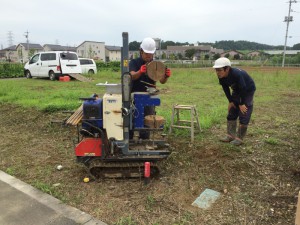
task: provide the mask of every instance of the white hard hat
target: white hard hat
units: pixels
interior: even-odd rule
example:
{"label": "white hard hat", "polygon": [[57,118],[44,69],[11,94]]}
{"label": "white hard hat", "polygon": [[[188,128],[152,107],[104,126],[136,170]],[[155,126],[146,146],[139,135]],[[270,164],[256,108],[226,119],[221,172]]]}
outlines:
{"label": "white hard hat", "polygon": [[140,46],[141,49],[146,53],[154,54],[154,53],[156,49],[155,41],[152,38],[148,37],[149,38],[145,38],[142,42]]}
{"label": "white hard hat", "polygon": [[214,65],[213,68],[222,68],[228,66],[230,67],[231,65],[231,63],[229,59],[224,57],[222,57],[216,60]]}

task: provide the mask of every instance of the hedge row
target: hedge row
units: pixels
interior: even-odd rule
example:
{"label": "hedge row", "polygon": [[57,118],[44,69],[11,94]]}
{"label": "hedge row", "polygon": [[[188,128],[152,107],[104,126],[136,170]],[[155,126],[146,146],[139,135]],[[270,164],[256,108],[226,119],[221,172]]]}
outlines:
{"label": "hedge row", "polygon": [[104,62],[100,61],[96,61],[97,70],[101,71],[102,70],[110,69],[114,71],[120,71],[120,61]]}
{"label": "hedge row", "polygon": [[[24,65],[20,63],[0,63],[0,79],[3,78],[10,78],[23,77],[24,75]],[[118,61],[116,62],[106,62],[108,63],[102,62],[96,62],[97,69],[100,71],[105,70],[121,71],[120,70],[120,62]]]}
{"label": "hedge row", "polygon": [[24,68],[23,64],[17,63],[0,63],[0,78],[6,78],[23,77],[24,75],[23,68]]}

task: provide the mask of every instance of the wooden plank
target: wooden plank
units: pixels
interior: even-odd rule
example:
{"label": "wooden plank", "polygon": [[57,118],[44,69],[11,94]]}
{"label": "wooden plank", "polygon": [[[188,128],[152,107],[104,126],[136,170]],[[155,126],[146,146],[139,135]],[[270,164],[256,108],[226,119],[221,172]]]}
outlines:
{"label": "wooden plank", "polygon": [[191,110],[195,108],[195,105],[175,105],[174,108],[177,109],[182,109]]}
{"label": "wooden plank", "polygon": [[85,82],[89,82],[92,80],[90,79],[89,79],[79,74],[67,74],[70,76],[80,81]]}
{"label": "wooden plank", "polygon": [[83,116],[83,104],[67,119],[66,124],[69,125],[77,125],[82,120]]}
{"label": "wooden plank", "polygon": [[187,126],[173,125],[171,126],[175,128],[180,128],[191,129],[191,127]]}

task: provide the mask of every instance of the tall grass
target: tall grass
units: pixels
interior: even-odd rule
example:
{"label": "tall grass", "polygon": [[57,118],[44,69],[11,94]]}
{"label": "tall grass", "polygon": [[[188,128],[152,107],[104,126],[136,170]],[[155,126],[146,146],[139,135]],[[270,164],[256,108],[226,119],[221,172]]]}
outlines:
{"label": "tall grass", "polygon": [[[39,110],[50,112],[64,110],[75,110],[81,103],[80,97],[90,97],[94,92],[102,96],[105,92],[105,87],[96,86],[97,83],[120,83],[120,72],[106,71],[100,71],[99,73],[91,76],[93,82],[83,82],[75,81],[67,82],[51,81],[47,79],[20,79],[14,80],[10,79],[0,80],[0,104],[6,104],[8,103],[20,105],[23,107],[33,107]],[[208,128],[225,120],[227,112],[227,100],[219,83],[215,72],[211,69],[177,69],[173,68],[171,77],[166,84],[157,84],[159,91],[160,89],[161,106],[157,107],[157,113],[163,116],[170,122],[172,106],[176,104],[195,105],[199,114],[202,128]],[[300,93],[300,69],[298,73],[291,74],[284,71],[264,72],[254,71],[250,73],[256,82],[257,90],[255,97],[256,104],[262,104],[267,101],[276,101],[276,93],[285,91],[288,87],[291,93],[296,92]]]}

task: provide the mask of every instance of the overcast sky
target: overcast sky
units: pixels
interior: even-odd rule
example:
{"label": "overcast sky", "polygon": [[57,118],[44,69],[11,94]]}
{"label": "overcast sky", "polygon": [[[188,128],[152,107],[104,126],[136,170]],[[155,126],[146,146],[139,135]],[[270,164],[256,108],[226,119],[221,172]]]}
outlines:
{"label": "overcast sky", "polygon": [[[39,44],[56,44],[72,46],[77,46],[84,41],[94,41],[103,42],[107,45],[122,46],[122,32],[129,32],[129,42],[134,41],[140,42],[144,37],[160,38],[164,41],[185,42],[193,43],[200,42],[212,42],[224,40],[244,40],[272,45],[284,45],[287,24],[283,22],[288,13],[289,5],[287,0],[187,0],[183,1],[177,0],[82,0],[0,0],[1,5],[0,22],[0,47],[8,47],[9,41],[8,34],[11,30],[14,45],[26,41],[24,34],[28,29],[29,35],[29,42]],[[294,21],[290,22],[287,45],[292,46],[300,42],[300,2],[292,4],[292,14]]]}

